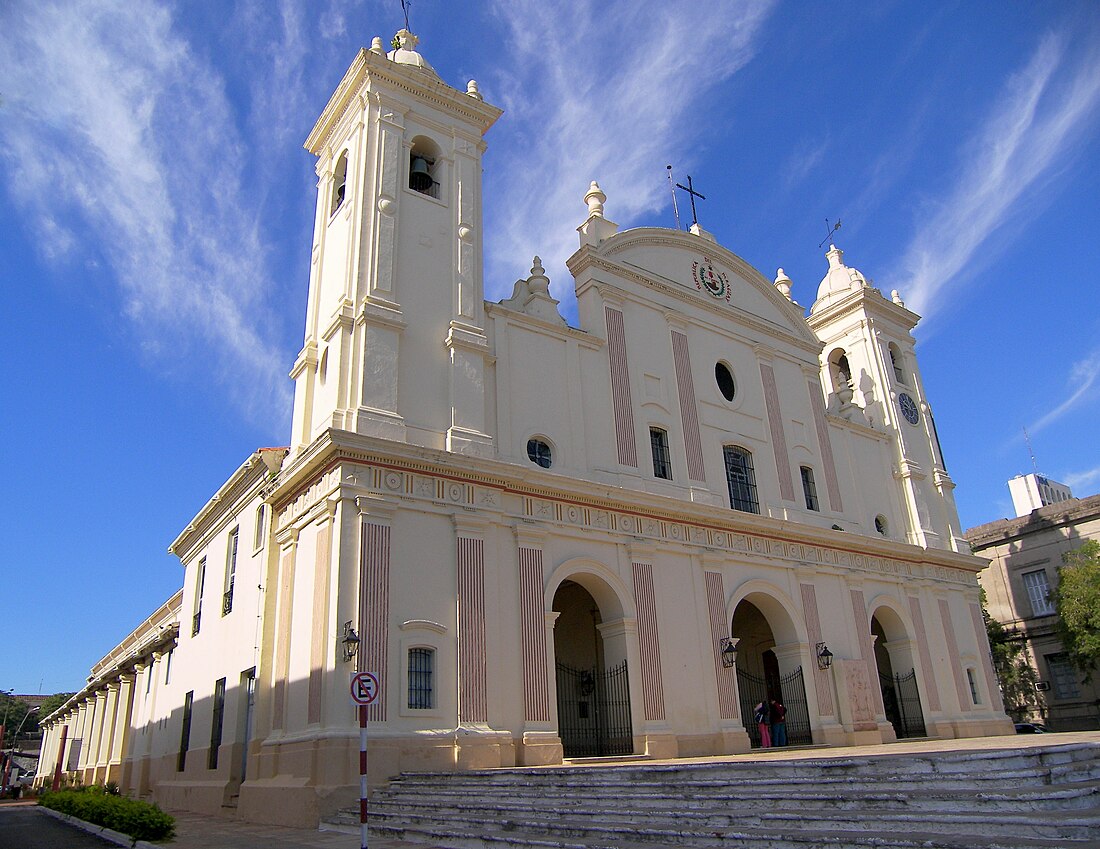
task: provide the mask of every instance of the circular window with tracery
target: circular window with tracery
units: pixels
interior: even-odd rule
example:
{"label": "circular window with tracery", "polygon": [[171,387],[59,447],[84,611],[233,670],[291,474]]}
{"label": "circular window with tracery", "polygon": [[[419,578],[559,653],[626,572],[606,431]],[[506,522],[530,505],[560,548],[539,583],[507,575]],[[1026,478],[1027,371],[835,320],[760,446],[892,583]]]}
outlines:
{"label": "circular window with tracery", "polygon": [[527,442],[527,451],[530,461],[543,468],[550,468],[552,464],[552,452],[550,446],[545,442],[539,439],[533,438]]}
{"label": "circular window with tracery", "polygon": [[722,396],[728,401],[733,401],[736,393],[736,385],[731,371],[725,363],[719,362],[715,366],[715,379]]}

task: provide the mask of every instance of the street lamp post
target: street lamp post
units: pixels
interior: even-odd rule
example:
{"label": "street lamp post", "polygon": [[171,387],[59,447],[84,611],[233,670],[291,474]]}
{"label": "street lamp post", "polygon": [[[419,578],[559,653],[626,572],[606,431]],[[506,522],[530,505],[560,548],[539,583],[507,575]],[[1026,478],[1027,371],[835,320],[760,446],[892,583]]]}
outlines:
{"label": "street lamp post", "polygon": [[4,770],[2,786],[6,788],[9,782],[11,769],[11,765],[15,750],[18,737],[26,720],[32,713],[36,713],[40,710],[40,706],[35,706],[30,708],[24,716],[12,738],[12,744],[9,750]]}

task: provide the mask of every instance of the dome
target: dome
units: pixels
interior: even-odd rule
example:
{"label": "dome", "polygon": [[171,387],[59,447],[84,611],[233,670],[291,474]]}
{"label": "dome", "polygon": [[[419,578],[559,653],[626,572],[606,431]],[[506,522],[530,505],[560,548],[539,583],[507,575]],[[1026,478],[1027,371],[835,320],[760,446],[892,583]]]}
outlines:
{"label": "dome", "polygon": [[395,35],[394,39],[399,46],[387,54],[389,59],[396,63],[415,67],[426,71],[439,78],[434,69],[415,49],[419,41],[418,37],[406,29],[402,29]]}
{"label": "dome", "polygon": [[829,264],[829,269],[819,285],[817,299],[811,307],[811,313],[842,299],[853,291],[862,288],[871,288],[871,284],[859,270],[846,266],[843,262],[843,252],[834,245],[830,245],[830,249],[826,254]]}

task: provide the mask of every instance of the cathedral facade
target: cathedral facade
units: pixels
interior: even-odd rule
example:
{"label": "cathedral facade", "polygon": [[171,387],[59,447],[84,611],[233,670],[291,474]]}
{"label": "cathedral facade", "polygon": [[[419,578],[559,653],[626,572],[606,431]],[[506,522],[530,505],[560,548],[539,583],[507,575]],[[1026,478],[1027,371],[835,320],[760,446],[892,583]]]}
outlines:
{"label": "cathedral facade", "polygon": [[975,576],[985,563],[967,554],[911,336],[918,319],[895,293],[886,298],[832,246],[817,297],[807,316],[782,272],[769,280],[701,229],[617,228],[598,183],[578,189],[578,248],[567,263],[578,294],[578,328],[562,319],[538,256],[509,299],[489,304],[483,298],[481,173],[486,133],[502,112],[484,101],[474,81],[461,91],[444,84],[404,30],[388,54],[378,40],[354,59],[307,140],[319,177],[304,343],[290,373],[296,385],[290,446],[249,456],[171,545],[184,566],[183,589],[92,669],[87,688],[49,718],[38,782],[48,784],[57,770],[90,781],[108,781],[167,806],[302,825],[358,797],[359,731],[348,685],[355,672],[373,673],[379,696],[368,708],[368,768],[373,784],[401,771],[553,764],[582,757],[632,755],[664,758],[746,752],[760,744],[751,709],[762,699],[785,703],[791,744],[860,745],[916,736],[959,737],[1011,732],[991,666]]}

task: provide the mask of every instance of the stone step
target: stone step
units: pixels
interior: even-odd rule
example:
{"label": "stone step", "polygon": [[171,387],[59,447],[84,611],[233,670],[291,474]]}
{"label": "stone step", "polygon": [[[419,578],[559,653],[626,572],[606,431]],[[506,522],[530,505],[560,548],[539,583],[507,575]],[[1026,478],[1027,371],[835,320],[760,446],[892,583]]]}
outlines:
{"label": "stone step", "polygon": [[[908,794],[865,792],[798,794],[797,798],[800,811],[882,811],[954,814],[1033,814],[1038,811],[1100,811],[1100,781],[1082,787],[1020,791],[1001,793],[936,793]],[[503,797],[467,794],[424,795],[415,800],[375,796],[370,802],[370,812],[389,812],[416,809],[440,809],[461,810],[473,807],[487,807],[504,811],[523,810],[570,812],[589,809],[594,805],[588,797],[559,798],[511,796]],[[771,810],[781,810],[793,797],[788,793],[756,793],[751,792],[699,798],[689,796],[639,796],[628,798],[602,800],[598,809],[608,812],[718,811],[750,805],[759,805]],[[348,809],[358,817],[357,809]]]}

